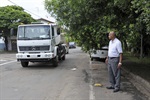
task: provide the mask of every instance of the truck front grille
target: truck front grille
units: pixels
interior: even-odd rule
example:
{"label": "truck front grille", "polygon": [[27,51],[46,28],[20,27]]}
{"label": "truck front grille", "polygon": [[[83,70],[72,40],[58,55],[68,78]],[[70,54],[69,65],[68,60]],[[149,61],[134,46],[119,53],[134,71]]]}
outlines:
{"label": "truck front grille", "polygon": [[22,51],[41,51],[46,50],[46,51],[50,49],[50,46],[19,46],[19,50]]}

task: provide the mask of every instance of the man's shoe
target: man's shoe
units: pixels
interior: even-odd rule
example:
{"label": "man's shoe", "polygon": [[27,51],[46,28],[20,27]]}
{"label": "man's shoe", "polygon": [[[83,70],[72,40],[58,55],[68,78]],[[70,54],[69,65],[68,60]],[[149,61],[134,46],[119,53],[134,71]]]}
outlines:
{"label": "man's shoe", "polygon": [[111,86],[109,87],[105,87],[108,89],[113,89],[115,88]]}
{"label": "man's shoe", "polygon": [[120,89],[114,89],[113,93],[114,91],[114,93],[120,91]]}

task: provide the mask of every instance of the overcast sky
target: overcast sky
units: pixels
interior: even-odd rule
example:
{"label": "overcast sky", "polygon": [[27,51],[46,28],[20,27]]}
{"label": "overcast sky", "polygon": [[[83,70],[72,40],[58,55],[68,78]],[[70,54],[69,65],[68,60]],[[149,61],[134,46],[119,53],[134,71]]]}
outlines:
{"label": "overcast sky", "polygon": [[[23,7],[25,10],[27,12],[31,14],[33,18],[38,19],[38,18],[42,18],[49,19],[51,21],[55,21],[55,19],[49,16],[51,15],[49,14],[48,13],[44,8],[44,0],[0,0],[0,7],[10,5],[14,5],[13,3],[14,3],[18,5],[19,6]],[[12,3],[10,2],[14,2]],[[28,12],[29,11],[31,12]]]}

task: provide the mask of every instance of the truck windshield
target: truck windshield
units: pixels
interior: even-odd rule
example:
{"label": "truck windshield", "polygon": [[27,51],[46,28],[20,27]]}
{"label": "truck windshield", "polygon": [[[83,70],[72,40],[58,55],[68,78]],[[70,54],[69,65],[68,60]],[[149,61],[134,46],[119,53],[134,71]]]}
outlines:
{"label": "truck windshield", "polygon": [[46,39],[50,39],[51,38],[50,35],[50,26],[43,25],[39,26],[40,25],[36,26],[20,26],[18,29],[18,40],[33,40]]}

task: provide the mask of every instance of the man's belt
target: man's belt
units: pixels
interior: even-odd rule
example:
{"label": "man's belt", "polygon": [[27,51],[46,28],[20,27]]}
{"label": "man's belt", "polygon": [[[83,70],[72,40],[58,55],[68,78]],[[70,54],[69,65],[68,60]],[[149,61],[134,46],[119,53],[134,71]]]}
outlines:
{"label": "man's belt", "polygon": [[120,57],[109,57],[109,59],[113,59],[118,58]]}

